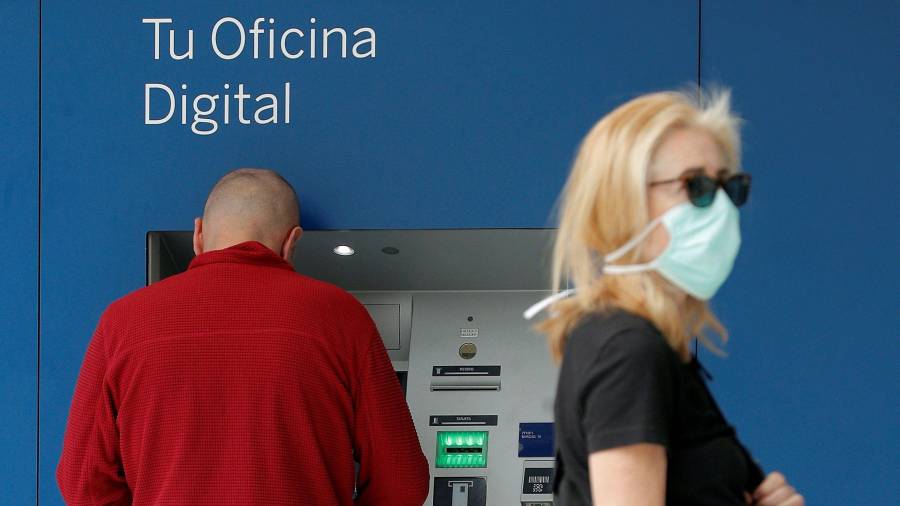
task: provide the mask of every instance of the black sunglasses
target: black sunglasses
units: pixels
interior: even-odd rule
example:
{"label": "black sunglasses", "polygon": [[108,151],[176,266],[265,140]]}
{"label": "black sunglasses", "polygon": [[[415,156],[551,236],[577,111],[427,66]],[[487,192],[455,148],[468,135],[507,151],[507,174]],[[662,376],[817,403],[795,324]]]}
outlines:
{"label": "black sunglasses", "polygon": [[731,174],[725,169],[720,170],[715,179],[706,175],[703,169],[697,168],[687,170],[677,178],[650,182],[649,186],[681,182],[687,191],[690,202],[697,207],[707,207],[713,203],[718,187],[722,187],[736,207],[742,206],[747,200],[749,195],[751,182],[751,174],[743,172]]}

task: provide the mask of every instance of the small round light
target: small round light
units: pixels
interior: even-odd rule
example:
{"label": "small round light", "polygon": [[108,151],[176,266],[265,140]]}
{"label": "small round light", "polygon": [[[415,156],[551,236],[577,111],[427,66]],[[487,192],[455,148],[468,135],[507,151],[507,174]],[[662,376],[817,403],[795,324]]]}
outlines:
{"label": "small round light", "polygon": [[341,256],[350,256],[354,254],[355,250],[349,246],[345,245],[337,245],[333,250],[334,253]]}

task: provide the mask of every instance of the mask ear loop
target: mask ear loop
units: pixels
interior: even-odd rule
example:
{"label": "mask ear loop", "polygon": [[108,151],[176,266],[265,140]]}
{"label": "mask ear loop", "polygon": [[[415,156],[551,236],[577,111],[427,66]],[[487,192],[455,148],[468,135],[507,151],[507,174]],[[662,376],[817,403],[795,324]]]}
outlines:
{"label": "mask ear loop", "polygon": [[604,257],[605,263],[608,264],[621,258],[622,256],[635,247],[649,235],[652,231],[662,220],[662,215],[653,220],[639,233],[623,245]]}
{"label": "mask ear loop", "polygon": [[[614,265],[609,265],[609,263],[619,259],[625,254],[636,246],[652,232],[652,231],[661,221],[662,215],[653,220],[639,233],[620,247],[603,257],[604,266],[602,266],[601,273],[620,274],[645,271],[653,267],[650,263],[634,265],[626,265],[622,266]],[[523,316],[525,320],[530,320],[535,316],[555,303],[576,293],[577,288],[570,288],[547,297],[539,301],[524,311]]]}
{"label": "mask ear loop", "polygon": [[572,288],[573,289],[567,289],[553,295],[546,297],[528,308],[523,314],[524,319],[530,320],[539,313],[558,301],[568,297],[576,292],[576,289]]}

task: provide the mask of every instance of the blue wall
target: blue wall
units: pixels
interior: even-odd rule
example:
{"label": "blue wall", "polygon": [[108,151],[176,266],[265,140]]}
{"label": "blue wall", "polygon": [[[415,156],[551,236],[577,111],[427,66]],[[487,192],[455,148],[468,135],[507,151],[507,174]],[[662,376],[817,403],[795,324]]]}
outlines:
{"label": "blue wall", "polygon": [[900,491],[900,437],[900,392],[897,375],[900,358],[900,263],[899,209],[900,173],[896,153],[900,127],[900,35],[900,2],[769,2],[764,8],[755,2],[704,2],[702,14],[702,79],[727,83],[733,88],[737,108],[745,117],[745,168],[755,175],[752,202],[743,216],[744,246],[734,274],[715,304],[733,334],[727,361],[711,360],[718,399],[758,458],[769,469],[782,469],[808,498],[808,504],[896,504]]}
{"label": "blue wall", "polygon": [[3,250],[0,256],[0,272],[3,280],[0,292],[0,504],[6,505],[34,503],[36,494],[37,397],[37,316],[38,256],[37,245],[38,221],[38,7],[36,2],[0,2],[0,18],[6,22],[0,33],[0,67],[4,68],[0,82],[0,138],[0,234]]}
{"label": "blue wall", "polygon": [[[189,229],[211,185],[225,170],[250,164],[281,170],[300,190],[306,228],[545,227],[579,139],[602,114],[640,92],[681,86],[696,79],[699,4],[691,2],[544,2],[447,4],[348,2],[153,2],[66,2],[42,1],[42,244],[39,493],[43,504],[61,504],[54,475],[75,380],[94,325],[105,305],[144,283],[144,235],[148,229]],[[745,245],[734,276],[715,303],[733,336],[728,360],[705,358],[716,375],[714,386],[726,411],[767,469],[783,469],[813,504],[888,504],[897,494],[897,386],[897,235],[897,172],[889,146],[897,138],[898,37],[897,3],[735,3],[705,2],[702,9],[702,79],[732,85],[738,110],[746,117],[746,167],[756,175],[754,197],[744,216]],[[2,36],[24,50],[5,54],[4,65],[25,78],[4,81],[22,123],[0,127],[15,149],[3,152],[4,209],[3,237],[12,237],[3,294],[4,356],[25,357],[2,371],[4,388],[2,465],[17,479],[0,485],[0,504],[34,502],[35,306],[37,285],[36,188],[36,55],[36,5],[16,7],[27,22]],[[222,60],[210,56],[209,31],[215,20],[231,15],[249,25],[257,16],[274,17],[278,27],[336,26],[373,26],[378,34],[375,60]],[[190,91],[220,93],[222,84],[243,82],[252,90],[278,91],[286,80],[293,84],[291,125],[225,126],[209,137],[196,136],[181,124],[143,125],[143,83],[189,84]],[[195,60],[152,59],[152,28],[139,21],[151,17],[173,17],[180,42],[191,27],[195,29]]]}

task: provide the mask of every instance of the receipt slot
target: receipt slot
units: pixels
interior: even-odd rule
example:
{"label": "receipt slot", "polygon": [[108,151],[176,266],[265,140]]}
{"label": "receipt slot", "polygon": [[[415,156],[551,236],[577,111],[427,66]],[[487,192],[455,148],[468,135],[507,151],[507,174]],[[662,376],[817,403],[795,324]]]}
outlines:
{"label": "receipt slot", "polygon": [[486,506],[487,492],[486,477],[436,477],[434,480],[434,506]]}
{"label": "receipt slot", "polygon": [[521,506],[553,506],[552,486],[554,475],[554,461],[550,460],[525,460],[523,467],[523,477],[521,501]]}

